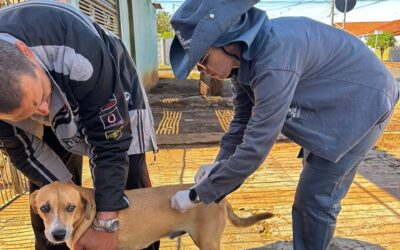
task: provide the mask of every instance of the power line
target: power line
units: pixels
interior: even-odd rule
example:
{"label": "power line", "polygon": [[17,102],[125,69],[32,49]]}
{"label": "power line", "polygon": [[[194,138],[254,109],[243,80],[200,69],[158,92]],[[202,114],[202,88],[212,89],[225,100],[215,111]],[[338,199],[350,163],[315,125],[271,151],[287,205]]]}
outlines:
{"label": "power line", "polygon": [[[331,16],[331,10],[327,10],[331,7],[331,1],[329,0],[274,0],[270,0],[264,1],[262,0],[255,6],[265,11],[269,12],[271,17],[284,16],[288,12],[294,11],[295,12],[301,9],[305,5],[315,5],[312,7],[319,8],[324,8],[324,11],[317,15],[318,17],[322,16],[327,17]],[[176,9],[180,7],[184,0],[158,0],[159,3],[166,5],[170,7],[164,9],[171,13],[174,13]],[[354,9],[358,9],[384,2],[400,2],[400,0],[358,0],[358,4]],[[335,12],[333,16],[339,16],[339,13]],[[172,12],[170,11],[172,6]],[[320,6],[325,5],[327,6]]]}
{"label": "power line", "polygon": [[[261,2],[257,3],[257,6],[263,5],[267,5],[273,3],[293,3],[291,4],[297,3],[301,4],[302,3],[308,2],[310,1],[298,0],[270,0],[266,1],[259,1]],[[184,0],[159,0],[156,2],[163,3],[176,3],[181,4],[186,1]],[[316,0],[312,2],[319,3],[323,3],[328,1],[325,0]],[[387,1],[396,2],[400,2],[400,0],[377,0],[380,1]],[[358,2],[370,2],[374,0],[372,0],[358,0]]]}
{"label": "power line", "polygon": [[[293,3],[290,5],[274,8],[268,8],[268,11],[273,11],[282,9],[289,8],[297,6],[304,4],[312,3],[316,3],[318,1],[312,0],[310,1],[304,1],[300,3],[301,2],[297,3]],[[260,5],[259,7],[261,7]]]}

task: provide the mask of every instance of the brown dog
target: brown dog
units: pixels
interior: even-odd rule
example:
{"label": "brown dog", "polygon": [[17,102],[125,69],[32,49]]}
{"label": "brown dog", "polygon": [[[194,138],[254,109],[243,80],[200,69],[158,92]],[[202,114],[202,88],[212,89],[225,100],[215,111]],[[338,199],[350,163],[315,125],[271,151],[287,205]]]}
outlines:
{"label": "brown dog", "polygon": [[[228,201],[224,200],[217,204],[200,205],[184,213],[180,213],[170,207],[170,199],[177,191],[189,189],[192,185],[173,185],[125,191],[130,203],[130,207],[118,212],[120,224],[118,249],[142,249],[163,237],[180,235],[184,232],[188,233],[200,249],[219,249],[227,217],[234,226],[243,227],[249,226],[260,220],[272,217],[271,213],[261,213],[245,218],[241,218],[236,215]],[[30,197],[31,205],[44,221],[46,238],[51,242],[56,243],[66,242],[70,248],[74,249],[79,239],[91,224],[96,212],[94,199],[93,190],[61,182],[54,182],[34,192]]]}

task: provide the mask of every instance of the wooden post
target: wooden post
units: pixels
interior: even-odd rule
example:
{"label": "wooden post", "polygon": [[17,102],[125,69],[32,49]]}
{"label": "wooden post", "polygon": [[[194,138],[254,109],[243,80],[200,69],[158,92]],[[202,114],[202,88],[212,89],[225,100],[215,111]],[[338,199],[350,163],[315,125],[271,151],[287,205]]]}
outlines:
{"label": "wooden post", "polygon": [[200,73],[199,88],[199,93],[200,95],[209,96],[223,96],[223,85],[224,81],[213,78],[212,78],[202,72]]}

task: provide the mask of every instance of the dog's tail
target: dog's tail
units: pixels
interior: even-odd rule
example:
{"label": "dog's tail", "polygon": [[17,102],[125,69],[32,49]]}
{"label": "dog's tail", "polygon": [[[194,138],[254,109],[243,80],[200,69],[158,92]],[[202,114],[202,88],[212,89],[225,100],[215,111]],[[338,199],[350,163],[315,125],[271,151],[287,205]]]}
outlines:
{"label": "dog's tail", "polygon": [[267,212],[255,214],[251,216],[244,218],[242,218],[236,215],[231,205],[228,201],[226,201],[227,207],[228,219],[234,226],[239,227],[247,227],[252,225],[261,220],[267,219],[273,217],[273,214]]}

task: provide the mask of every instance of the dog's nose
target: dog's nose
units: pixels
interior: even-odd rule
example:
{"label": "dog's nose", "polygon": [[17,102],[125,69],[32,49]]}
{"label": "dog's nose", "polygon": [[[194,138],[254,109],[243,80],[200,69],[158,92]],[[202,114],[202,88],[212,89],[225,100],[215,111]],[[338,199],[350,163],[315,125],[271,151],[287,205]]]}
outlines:
{"label": "dog's nose", "polygon": [[61,241],[65,239],[66,234],[66,230],[64,229],[58,229],[52,232],[52,234],[53,238],[58,241]]}

